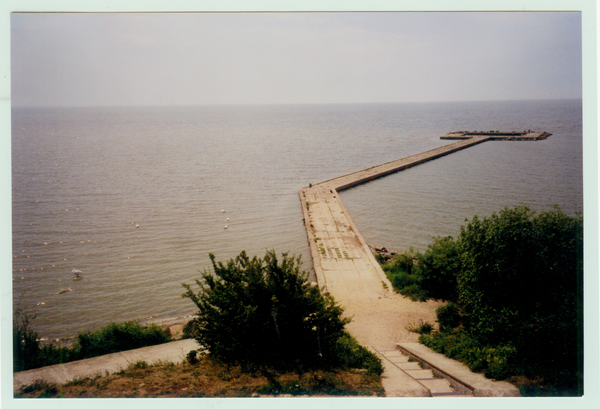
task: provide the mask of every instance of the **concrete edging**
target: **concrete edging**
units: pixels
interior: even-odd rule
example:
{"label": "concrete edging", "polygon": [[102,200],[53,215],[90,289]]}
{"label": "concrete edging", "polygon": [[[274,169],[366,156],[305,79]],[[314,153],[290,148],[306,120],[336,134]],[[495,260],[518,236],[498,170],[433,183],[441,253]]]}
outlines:
{"label": "concrete edging", "polygon": [[318,250],[316,245],[314,241],[314,235],[310,225],[310,217],[308,213],[308,209],[306,203],[310,202],[308,197],[306,197],[306,188],[299,189],[299,195],[301,202],[301,206],[303,214],[303,219],[305,226],[311,256],[313,263],[313,267],[319,288],[323,289],[327,292],[327,285],[324,274],[323,275],[322,267],[319,260],[315,260],[315,255],[318,255]]}

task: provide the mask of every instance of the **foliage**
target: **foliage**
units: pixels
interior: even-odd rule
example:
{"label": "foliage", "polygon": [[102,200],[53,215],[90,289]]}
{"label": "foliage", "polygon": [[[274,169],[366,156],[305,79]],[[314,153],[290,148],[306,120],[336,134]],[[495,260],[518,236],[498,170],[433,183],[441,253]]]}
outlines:
{"label": "foliage", "polygon": [[510,342],[517,348],[524,375],[533,377],[540,376],[551,382],[577,381],[582,372],[583,334],[583,217],[579,214],[575,217],[569,217],[558,208],[535,215],[528,207],[515,207],[482,219],[475,217],[466,225],[462,227],[459,241],[462,269],[458,276],[458,299],[461,306],[465,328],[483,344],[502,345]]}
{"label": "foliage", "polygon": [[418,283],[420,288],[426,291],[428,298],[456,301],[457,297],[457,285],[456,276],[460,268],[460,261],[457,244],[451,236],[434,238],[433,243],[429,245],[425,253],[417,253],[418,262],[415,268],[415,274],[418,278]]}
{"label": "foliage", "polygon": [[393,258],[392,262],[394,266],[399,267],[403,271],[405,271],[408,275],[412,274],[414,264],[414,260],[417,258],[414,249],[411,246],[406,252],[396,254]]}
{"label": "foliage", "polygon": [[[199,309],[193,322],[195,339],[208,350],[213,358],[228,364],[240,364],[247,370],[273,368],[277,369],[331,367],[356,364],[348,361],[350,345],[346,340],[343,329],[350,319],[342,318],[343,310],[328,293],[323,293],[316,287],[311,287],[307,280],[308,273],[300,271],[300,258],[283,253],[281,263],[273,250],[268,250],[263,259],[257,257],[249,258],[244,251],[226,263],[216,262],[213,254],[209,254],[214,272],[204,271],[201,276],[202,280],[195,280],[200,288],[196,294],[188,284],[182,284],[187,291],[182,296],[191,299]],[[361,355],[360,348],[355,353]]]}
{"label": "foliage", "polygon": [[375,258],[381,265],[383,270],[390,281],[394,289],[401,294],[410,298],[414,301],[425,301],[427,298],[427,294],[419,285],[418,280],[418,276],[413,272],[414,268],[414,262],[418,255],[411,247],[405,252],[395,254],[391,259],[387,261],[381,256]]}
{"label": "foliage", "polygon": [[437,308],[436,311],[437,322],[438,322],[441,331],[458,327],[461,323],[461,317],[459,308],[456,304],[452,303],[448,303]]}
{"label": "foliage", "polygon": [[426,291],[421,288],[416,282],[412,284],[408,285],[403,288],[401,288],[399,292],[403,295],[408,297],[414,301],[420,301],[422,302],[427,301],[427,295]]}
{"label": "foliage", "polygon": [[72,347],[58,347],[51,344],[41,345],[38,339],[38,335],[31,327],[31,323],[35,316],[31,316],[17,308],[14,313],[13,330],[13,368],[15,372],[51,365],[60,364],[101,355],[168,342],[170,339],[158,325],[143,326],[137,322],[113,323],[94,332],[84,332],[77,335],[75,343]]}
{"label": "foliage", "polygon": [[15,372],[35,368],[40,347],[38,339],[38,335],[31,327],[31,321],[36,318],[21,309],[16,309],[13,318],[13,369]]}
{"label": "foliage", "polygon": [[427,346],[435,351],[443,354],[450,358],[464,362],[472,371],[479,372],[483,372],[486,377],[497,379],[505,379],[520,372],[520,366],[518,365],[517,352],[516,348],[510,344],[493,345],[493,346],[482,344],[475,338],[463,331],[459,330],[449,330],[428,335],[420,335],[419,342]]}
{"label": "foliage", "polygon": [[[424,254],[418,253],[411,274],[406,269],[405,257],[383,263],[382,267],[397,291],[415,300],[431,298],[452,301],[436,311],[441,333],[431,335],[430,340],[453,339],[444,349],[494,377],[518,376],[544,380],[545,384],[565,390],[582,390],[583,357],[583,215],[567,216],[559,207],[537,214],[523,205],[482,218],[475,216],[464,224],[456,241],[451,237],[435,238]],[[461,329],[451,330],[461,325]]]}
{"label": "foliage", "polygon": [[381,375],[383,372],[383,366],[381,360],[372,352],[358,343],[356,339],[346,332],[344,331],[342,335],[338,338],[334,347],[335,362],[335,366],[346,369],[353,368],[360,368],[367,369],[368,374]]}
{"label": "foliage", "polygon": [[161,344],[170,341],[170,337],[156,324],[152,324],[148,326],[144,326],[134,321],[121,323],[112,323],[94,332],[89,331],[77,334],[77,340],[79,352],[79,359],[108,354],[116,352],[139,348],[146,346]]}
{"label": "foliage", "polygon": [[[572,218],[556,207],[552,210],[536,214],[527,207],[520,206],[512,209],[505,209],[486,218],[474,217],[463,226],[455,244],[450,238],[437,239],[420,259],[416,270],[419,285],[427,290],[428,295],[456,301],[439,308],[436,312],[442,332],[420,337],[421,342],[450,357],[464,361],[474,370],[483,371],[486,376],[502,379],[512,376],[533,379],[543,379],[545,384],[565,390],[576,390],[582,393],[583,343],[583,219],[581,213]],[[455,296],[447,293],[443,297],[436,289],[451,288],[451,276],[456,276]],[[463,323],[462,329],[452,329]],[[437,261],[434,255],[443,255]]]}

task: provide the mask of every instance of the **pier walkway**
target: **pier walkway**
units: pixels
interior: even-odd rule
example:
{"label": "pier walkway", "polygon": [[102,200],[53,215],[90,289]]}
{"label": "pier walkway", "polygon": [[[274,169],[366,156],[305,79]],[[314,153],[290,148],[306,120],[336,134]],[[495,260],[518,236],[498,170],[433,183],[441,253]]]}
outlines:
{"label": "pier walkway", "polygon": [[[389,357],[390,351],[398,351],[398,343],[415,343],[418,336],[405,330],[407,324],[421,321],[435,322],[435,309],[444,303],[432,301],[424,303],[415,303],[395,293],[391,284],[339,198],[338,192],[352,187],[496,138],[486,135],[461,137],[458,141],[438,148],[331,179],[302,188],[299,192],[314,270],[319,286],[329,292],[344,309],[346,315],[353,318],[347,329],[362,345],[368,346],[381,356],[385,365],[383,380],[387,396],[432,396],[422,383],[412,377]],[[496,383],[511,391],[508,395],[514,394],[514,386],[504,383]],[[501,391],[495,396],[507,396],[506,391]]]}

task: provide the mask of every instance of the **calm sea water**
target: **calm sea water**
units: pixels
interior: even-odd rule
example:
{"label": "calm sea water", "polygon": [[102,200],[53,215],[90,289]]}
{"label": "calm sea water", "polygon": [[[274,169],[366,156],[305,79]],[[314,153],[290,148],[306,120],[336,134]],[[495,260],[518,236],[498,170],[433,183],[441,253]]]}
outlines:
{"label": "calm sea water", "polygon": [[[569,214],[583,209],[581,100],[472,103],[453,103],[128,108],[14,108],[12,117],[13,285],[14,305],[38,314],[33,326],[43,338],[65,337],[115,321],[147,318],[162,319],[194,313],[193,303],[180,297],[183,290],[180,283],[194,283],[199,271],[210,267],[209,252],[224,261],[245,250],[251,255],[264,255],[266,248],[301,255],[308,270],[311,266],[297,189],[312,183],[447,144],[438,138],[452,130],[544,130],[554,134],[548,140],[536,142],[488,142],[342,193],[342,200],[367,241],[401,251],[410,246],[423,251],[434,235],[456,235],[464,219],[523,203],[541,211],[557,203]],[[73,281],[73,269],[82,271],[82,280]]]}

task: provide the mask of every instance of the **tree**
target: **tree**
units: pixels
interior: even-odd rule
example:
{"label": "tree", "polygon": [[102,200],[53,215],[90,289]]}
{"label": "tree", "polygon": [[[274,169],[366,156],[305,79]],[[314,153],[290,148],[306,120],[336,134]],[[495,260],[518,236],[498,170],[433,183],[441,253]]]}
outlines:
{"label": "tree", "polygon": [[256,257],[249,258],[244,251],[226,264],[216,262],[214,254],[209,255],[214,271],[204,271],[196,282],[201,289],[195,293],[188,284],[182,284],[186,291],[182,297],[191,299],[199,309],[193,322],[193,337],[216,359],[225,363],[237,363],[246,368],[290,368],[331,366],[340,362],[340,341],[344,335],[344,326],[351,320],[342,317],[343,310],[328,293],[323,293],[316,287],[311,286],[307,281],[308,273],[300,271],[301,259],[283,252],[281,263],[273,250],[268,250],[263,260]]}

